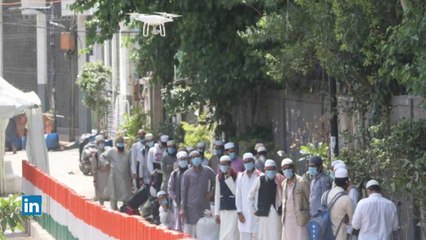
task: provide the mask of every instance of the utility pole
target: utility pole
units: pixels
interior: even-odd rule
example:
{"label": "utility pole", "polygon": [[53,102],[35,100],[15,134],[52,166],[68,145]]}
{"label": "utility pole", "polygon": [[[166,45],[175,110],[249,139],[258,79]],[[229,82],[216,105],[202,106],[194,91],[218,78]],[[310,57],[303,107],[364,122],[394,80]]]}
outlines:
{"label": "utility pole", "polygon": [[2,5],[3,1],[1,0],[0,1],[0,77],[4,77],[4,71],[3,54],[3,3]]}
{"label": "utility pole", "polygon": [[[55,51],[54,53],[55,47],[54,31],[53,27],[49,27],[50,35],[50,59],[51,57],[50,64],[50,73],[51,93],[51,106],[50,106],[53,113],[53,114],[54,121],[53,132],[57,132],[57,127],[56,106],[56,89],[55,68]],[[51,2],[50,5],[50,12],[51,14],[49,22],[54,21],[54,9],[53,2]]]}
{"label": "utility pole", "polygon": [[338,133],[338,120],[337,99],[336,94],[337,90],[337,86],[335,78],[331,77],[329,77],[329,81],[330,107],[331,118],[330,119],[330,160],[333,161],[335,156],[338,156],[339,152]]}

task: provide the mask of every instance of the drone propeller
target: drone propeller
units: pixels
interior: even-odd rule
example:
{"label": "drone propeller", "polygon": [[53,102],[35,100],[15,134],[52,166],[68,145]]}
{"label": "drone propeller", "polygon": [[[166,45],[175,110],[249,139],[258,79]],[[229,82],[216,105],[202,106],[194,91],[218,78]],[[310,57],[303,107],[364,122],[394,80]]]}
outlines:
{"label": "drone propeller", "polygon": [[180,15],[164,12],[154,12],[154,13],[165,17],[170,18],[182,17],[182,15]]}

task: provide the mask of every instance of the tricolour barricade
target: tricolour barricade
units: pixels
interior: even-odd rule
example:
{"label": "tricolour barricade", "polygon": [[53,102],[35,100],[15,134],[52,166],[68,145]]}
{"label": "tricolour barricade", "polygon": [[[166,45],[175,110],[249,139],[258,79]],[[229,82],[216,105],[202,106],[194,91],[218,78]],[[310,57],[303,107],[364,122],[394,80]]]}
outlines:
{"label": "tricolour barricade", "polygon": [[107,239],[140,240],[171,240],[188,238],[188,236],[182,233],[165,229],[148,222],[139,216],[130,216],[104,207],[92,201],[81,196],[71,189],[45,173],[27,161],[22,160],[23,192],[26,195],[42,195],[42,216],[34,218],[56,239],[107,240]]}

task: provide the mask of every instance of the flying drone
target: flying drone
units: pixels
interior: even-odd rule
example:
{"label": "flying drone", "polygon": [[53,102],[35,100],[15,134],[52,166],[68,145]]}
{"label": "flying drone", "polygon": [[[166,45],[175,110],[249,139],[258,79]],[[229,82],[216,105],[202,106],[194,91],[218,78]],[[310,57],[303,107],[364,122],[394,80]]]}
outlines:
{"label": "flying drone", "polygon": [[173,22],[173,18],[180,17],[182,15],[178,15],[164,12],[154,12],[155,15],[151,15],[136,13],[128,13],[129,16],[130,14],[130,19],[133,19],[137,21],[143,22],[143,36],[148,36],[149,34],[150,27],[152,27],[151,33],[155,35],[159,35],[163,37],[166,35],[165,27],[165,23],[169,22]]}

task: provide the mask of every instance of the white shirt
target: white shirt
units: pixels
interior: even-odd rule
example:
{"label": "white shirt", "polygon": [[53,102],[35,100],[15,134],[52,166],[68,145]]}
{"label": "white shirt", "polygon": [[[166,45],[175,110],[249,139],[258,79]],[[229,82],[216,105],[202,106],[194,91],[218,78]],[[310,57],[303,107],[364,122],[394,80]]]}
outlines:
{"label": "white shirt", "polygon": [[398,230],[398,223],[397,212],[395,204],[391,201],[383,197],[378,193],[373,193],[367,198],[361,200],[358,204],[353,217],[352,224],[353,229],[360,229],[359,239],[364,240],[387,240],[391,239],[392,231]]}
{"label": "white shirt", "polygon": [[140,164],[143,160],[142,151],[145,147],[141,142],[137,142],[133,144],[131,150],[131,173],[132,175],[137,174],[137,165],[138,161]]}
{"label": "white shirt", "polygon": [[254,216],[249,203],[248,198],[249,192],[251,188],[255,181],[259,176],[258,171],[257,173],[256,169],[250,177],[247,175],[247,171],[242,172],[238,173],[238,176],[236,182],[236,204],[237,212],[242,212],[245,218],[245,223],[238,222],[239,231],[247,233],[257,233],[258,225],[258,219]]}
{"label": "white shirt", "polygon": [[359,199],[359,193],[357,189],[358,188],[352,187],[351,187],[348,193],[348,195],[351,199],[354,205],[354,207],[356,207]]}

